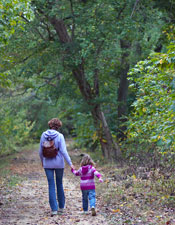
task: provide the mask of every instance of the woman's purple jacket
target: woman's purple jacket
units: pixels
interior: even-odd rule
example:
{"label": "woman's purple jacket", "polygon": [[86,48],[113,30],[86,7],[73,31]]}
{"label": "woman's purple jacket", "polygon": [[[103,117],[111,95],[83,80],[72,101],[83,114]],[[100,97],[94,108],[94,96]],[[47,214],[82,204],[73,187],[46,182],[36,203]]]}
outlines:
{"label": "woman's purple jacket", "polygon": [[[65,140],[63,134],[62,134],[55,130],[50,129],[42,133],[40,141],[39,155],[44,168],[48,168],[52,169],[57,168],[64,168],[65,165],[64,160],[65,159],[67,163],[71,166],[72,164],[71,160],[67,151]],[[57,156],[54,158],[47,158],[43,157],[42,150],[43,147],[42,146],[43,142],[47,140],[48,136],[49,137],[52,139],[54,139],[55,146],[58,150],[59,147],[59,150]]]}

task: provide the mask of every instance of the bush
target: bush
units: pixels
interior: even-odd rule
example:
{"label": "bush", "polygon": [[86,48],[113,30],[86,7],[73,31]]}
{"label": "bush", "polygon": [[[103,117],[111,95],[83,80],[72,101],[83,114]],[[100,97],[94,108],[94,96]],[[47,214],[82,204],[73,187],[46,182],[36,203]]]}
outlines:
{"label": "bush", "polygon": [[133,110],[129,118],[127,123],[128,127],[127,136],[127,143],[137,143],[138,145],[142,145],[147,144],[145,150],[147,150],[152,146],[157,146],[151,149],[153,152],[156,148],[163,156],[166,154],[174,151],[175,147],[175,132],[174,128],[175,114],[175,73],[174,69],[175,63],[175,43],[173,43],[167,48],[169,49],[166,54],[160,53],[153,53],[147,60],[139,62],[136,67],[131,70],[129,74],[130,78],[130,88],[136,95],[136,101],[132,103]]}

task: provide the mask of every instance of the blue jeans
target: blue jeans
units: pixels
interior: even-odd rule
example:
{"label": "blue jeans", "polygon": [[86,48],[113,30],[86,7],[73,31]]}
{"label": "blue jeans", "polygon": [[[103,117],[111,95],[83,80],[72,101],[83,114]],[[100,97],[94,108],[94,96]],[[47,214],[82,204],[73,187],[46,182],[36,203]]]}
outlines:
{"label": "blue jeans", "polygon": [[[57,211],[58,209],[58,205],[59,202],[59,208],[64,208],[65,204],[65,198],[63,186],[63,181],[62,183],[63,177],[64,169],[45,169],[46,176],[47,176],[49,192],[49,203],[52,211]],[[57,195],[58,202],[57,204],[56,195],[55,187],[55,183],[54,172],[56,177],[56,181]]]}
{"label": "blue jeans", "polygon": [[94,207],[95,209],[96,197],[96,193],[94,189],[90,190],[82,190],[82,199],[83,209],[84,211],[88,211],[88,201],[89,199],[90,207],[90,208]]}

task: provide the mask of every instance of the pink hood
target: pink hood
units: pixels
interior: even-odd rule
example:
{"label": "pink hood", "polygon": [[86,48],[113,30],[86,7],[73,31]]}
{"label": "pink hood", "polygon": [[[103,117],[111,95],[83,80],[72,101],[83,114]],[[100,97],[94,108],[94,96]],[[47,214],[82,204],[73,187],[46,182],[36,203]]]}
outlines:
{"label": "pink hood", "polygon": [[87,173],[89,170],[90,169],[93,167],[90,165],[85,165],[87,166],[83,166],[82,169],[82,173],[83,175],[87,174]]}

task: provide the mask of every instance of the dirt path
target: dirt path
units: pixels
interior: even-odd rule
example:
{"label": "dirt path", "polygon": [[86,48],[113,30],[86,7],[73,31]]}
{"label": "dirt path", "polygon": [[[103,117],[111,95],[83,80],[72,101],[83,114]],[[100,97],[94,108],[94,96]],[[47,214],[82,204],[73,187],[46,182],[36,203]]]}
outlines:
{"label": "dirt path", "polygon": [[[82,214],[81,192],[79,188],[79,177],[73,176],[68,166],[65,168],[64,183],[64,187],[66,199],[66,209],[64,214],[51,217],[48,199],[48,190],[46,177],[40,162],[37,150],[31,150],[18,154],[11,162],[7,169],[8,170],[6,174],[1,169],[0,184],[0,225],[53,225],[57,224],[62,225],[133,225],[175,225],[175,214],[174,199],[171,206],[166,205],[167,193],[158,192],[157,189],[163,187],[160,182],[150,177],[143,179],[139,178],[139,172],[137,177],[132,174],[131,168],[126,166],[121,168],[114,165],[98,165],[97,168],[104,178],[104,183],[100,183],[96,179],[97,205],[97,217],[92,217],[90,213],[87,216]],[[79,166],[78,164],[80,152],[77,150],[68,150],[77,169]],[[69,143],[67,140],[68,149],[71,149]]]}
{"label": "dirt path", "polygon": [[15,187],[11,187],[5,188],[7,186],[3,184],[9,178],[7,177],[1,181],[0,186],[0,224],[5,225],[24,225],[28,224],[33,225],[38,225],[42,224],[47,225],[57,224],[62,225],[74,224],[79,225],[99,225],[103,224],[104,225],[109,224],[105,218],[100,211],[100,204],[102,204],[101,200],[97,198],[97,217],[92,217],[90,213],[87,215],[83,215],[81,209],[82,205],[81,200],[81,193],[79,187],[79,178],[73,177],[68,167],[65,170],[64,183],[64,187],[66,198],[66,209],[64,214],[51,217],[50,214],[50,210],[48,202],[48,190],[46,178],[42,167],[39,160],[37,150],[36,150],[32,152],[23,153],[13,160],[10,169],[12,174],[14,174],[13,179],[17,179]]}

